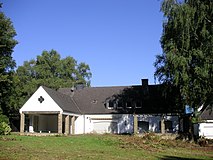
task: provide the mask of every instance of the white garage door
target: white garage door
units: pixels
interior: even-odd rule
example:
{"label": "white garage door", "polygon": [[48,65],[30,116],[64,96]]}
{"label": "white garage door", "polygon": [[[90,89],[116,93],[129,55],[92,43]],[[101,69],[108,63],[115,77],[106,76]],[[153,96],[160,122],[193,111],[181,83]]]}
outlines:
{"label": "white garage door", "polygon": [[117,133],[117,122],[109,121],[99,121],[97,122],[93,122],[94,126],[93,125],[93,129],[95,133]]}
{"label": "white garage door", "polygon": [[200,126],[199,130],[200,132],[200,136],[204,136],[204,137],[209,139],[213,139],[213,123],[201,123]]}

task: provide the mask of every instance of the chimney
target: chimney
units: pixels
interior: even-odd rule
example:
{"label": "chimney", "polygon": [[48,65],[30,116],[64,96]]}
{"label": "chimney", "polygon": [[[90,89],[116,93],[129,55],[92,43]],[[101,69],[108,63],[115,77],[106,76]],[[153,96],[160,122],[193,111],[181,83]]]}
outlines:
{"label": "chimney", "polygon": [[142,87],[144,96],[148,96],[149,94],[148,80],[149,79],[142,79]]}
{"label": "chimney", "polygon": [[142,79],[142,86],[148,86],[148,79]]}

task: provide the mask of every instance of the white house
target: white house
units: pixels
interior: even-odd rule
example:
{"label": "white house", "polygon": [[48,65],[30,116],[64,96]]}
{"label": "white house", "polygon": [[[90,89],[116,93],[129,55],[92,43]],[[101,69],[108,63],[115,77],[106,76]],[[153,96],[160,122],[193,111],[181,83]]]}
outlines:
{"label": "white house", "polygon": [[213,112],[211,108],[209,107],[208,106],[205,110],[201,110],[200,120],[202,121],[194,125],[194,132],[195,136],[200,137],[204,137],[208,139],[213,139]]}
{"label": "white house", "polygon": [[180,107],[176,106],[173,99],[175,96],[171,94],[170,96],[164,96],[161,85],[148,85],[148,80],[144,79],[142,81],[142,85],[134,86],[97,87],[90,87],[74,89],[70,88],[61,88],[56,91],[41,85],[23,106],[20,110],[21,119],[20,128],[20,132],[30,132],[75,134],[94,133],[117,133],[115,134],[133,133],[134,116],[137,117],[138,132],[165,132],[176,133],[179,129],[179,122],[180,116],[183,112]]}

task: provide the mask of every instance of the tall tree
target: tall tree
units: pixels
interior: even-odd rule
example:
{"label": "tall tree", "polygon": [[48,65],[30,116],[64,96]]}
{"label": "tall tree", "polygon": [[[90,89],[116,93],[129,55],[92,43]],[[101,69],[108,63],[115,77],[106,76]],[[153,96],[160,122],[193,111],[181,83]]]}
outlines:
{"label": "tall tree", "polygon": [[213,98],[213,0],[187,0],[183,1],[171,0],[164,0],[162,4],[161,10],[164,14],[165,20],[163,24],[163,31],[161,39],[161,43],[163,51],[163,53],[156,56],[156,61],[154,64],[156,68],[155,77],[162,83],[168,83],[173,85],[179,88],[184,103],[196,109],[203,104],[207,105],[212,104]]}
{"label": "tall tree", "polygon": [[20,98],[14,106],[22,106],[25,101],[31,96],[38,86],[43,85],[55,89],[62,87],[72,87],[79,83],[81,83],[86,86],[90,86],[90,79],[92,75],[90,71],[89,65],[82,63],[78,63],[74,58],[69,56],[61,60],[60,54],[54,50],[49,51],[43,51],[41,55],[38,55],[36,59],[24,62],[23,66],[19,66],[16,71],[17,81],[16,94],[13,98]]}
{"label": "tall tree", "polygon": [[[8,111],[10,95],[13,88],[13,79],[14,67],[16,66],[15,62],[12,57],[12,53],[15,46],[16,46],[17,42],[14,38],[16,35],[15,29],[14,28],[10,19],[6,17],[4,13],[1,10],[0,12],[0,114],[4,114],[8,116]],[[2,5],[3,4],[0,4],[0,10]]]}

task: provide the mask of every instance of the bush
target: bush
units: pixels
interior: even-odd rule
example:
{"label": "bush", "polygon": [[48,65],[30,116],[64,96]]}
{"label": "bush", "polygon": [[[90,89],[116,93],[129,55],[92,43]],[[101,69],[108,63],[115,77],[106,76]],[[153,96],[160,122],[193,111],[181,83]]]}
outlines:
{"label": "bush", "polygon": [[1,122],[0,125],[0,135],[7,135],[11,132],[11,128],[10,127],[7,123],[3,122]]}
{"label": "bush", "polygon": [[7,123],[8,124],[9,124],[9,120],[8,117],[0,113],[0,123],[3,122]]}
{"label": "bush", "polygon": [[202,147],[203,147],[207,146],[208,142],[206,138],[202,136],[202,138],[201,136],[198,140],[198,144]]}
{"label": "bush", "polygon": [[0,135],[8,135],[11,131],[12,130],[9,125],[9,118],[8,120],[7,116],[0,114]]}

